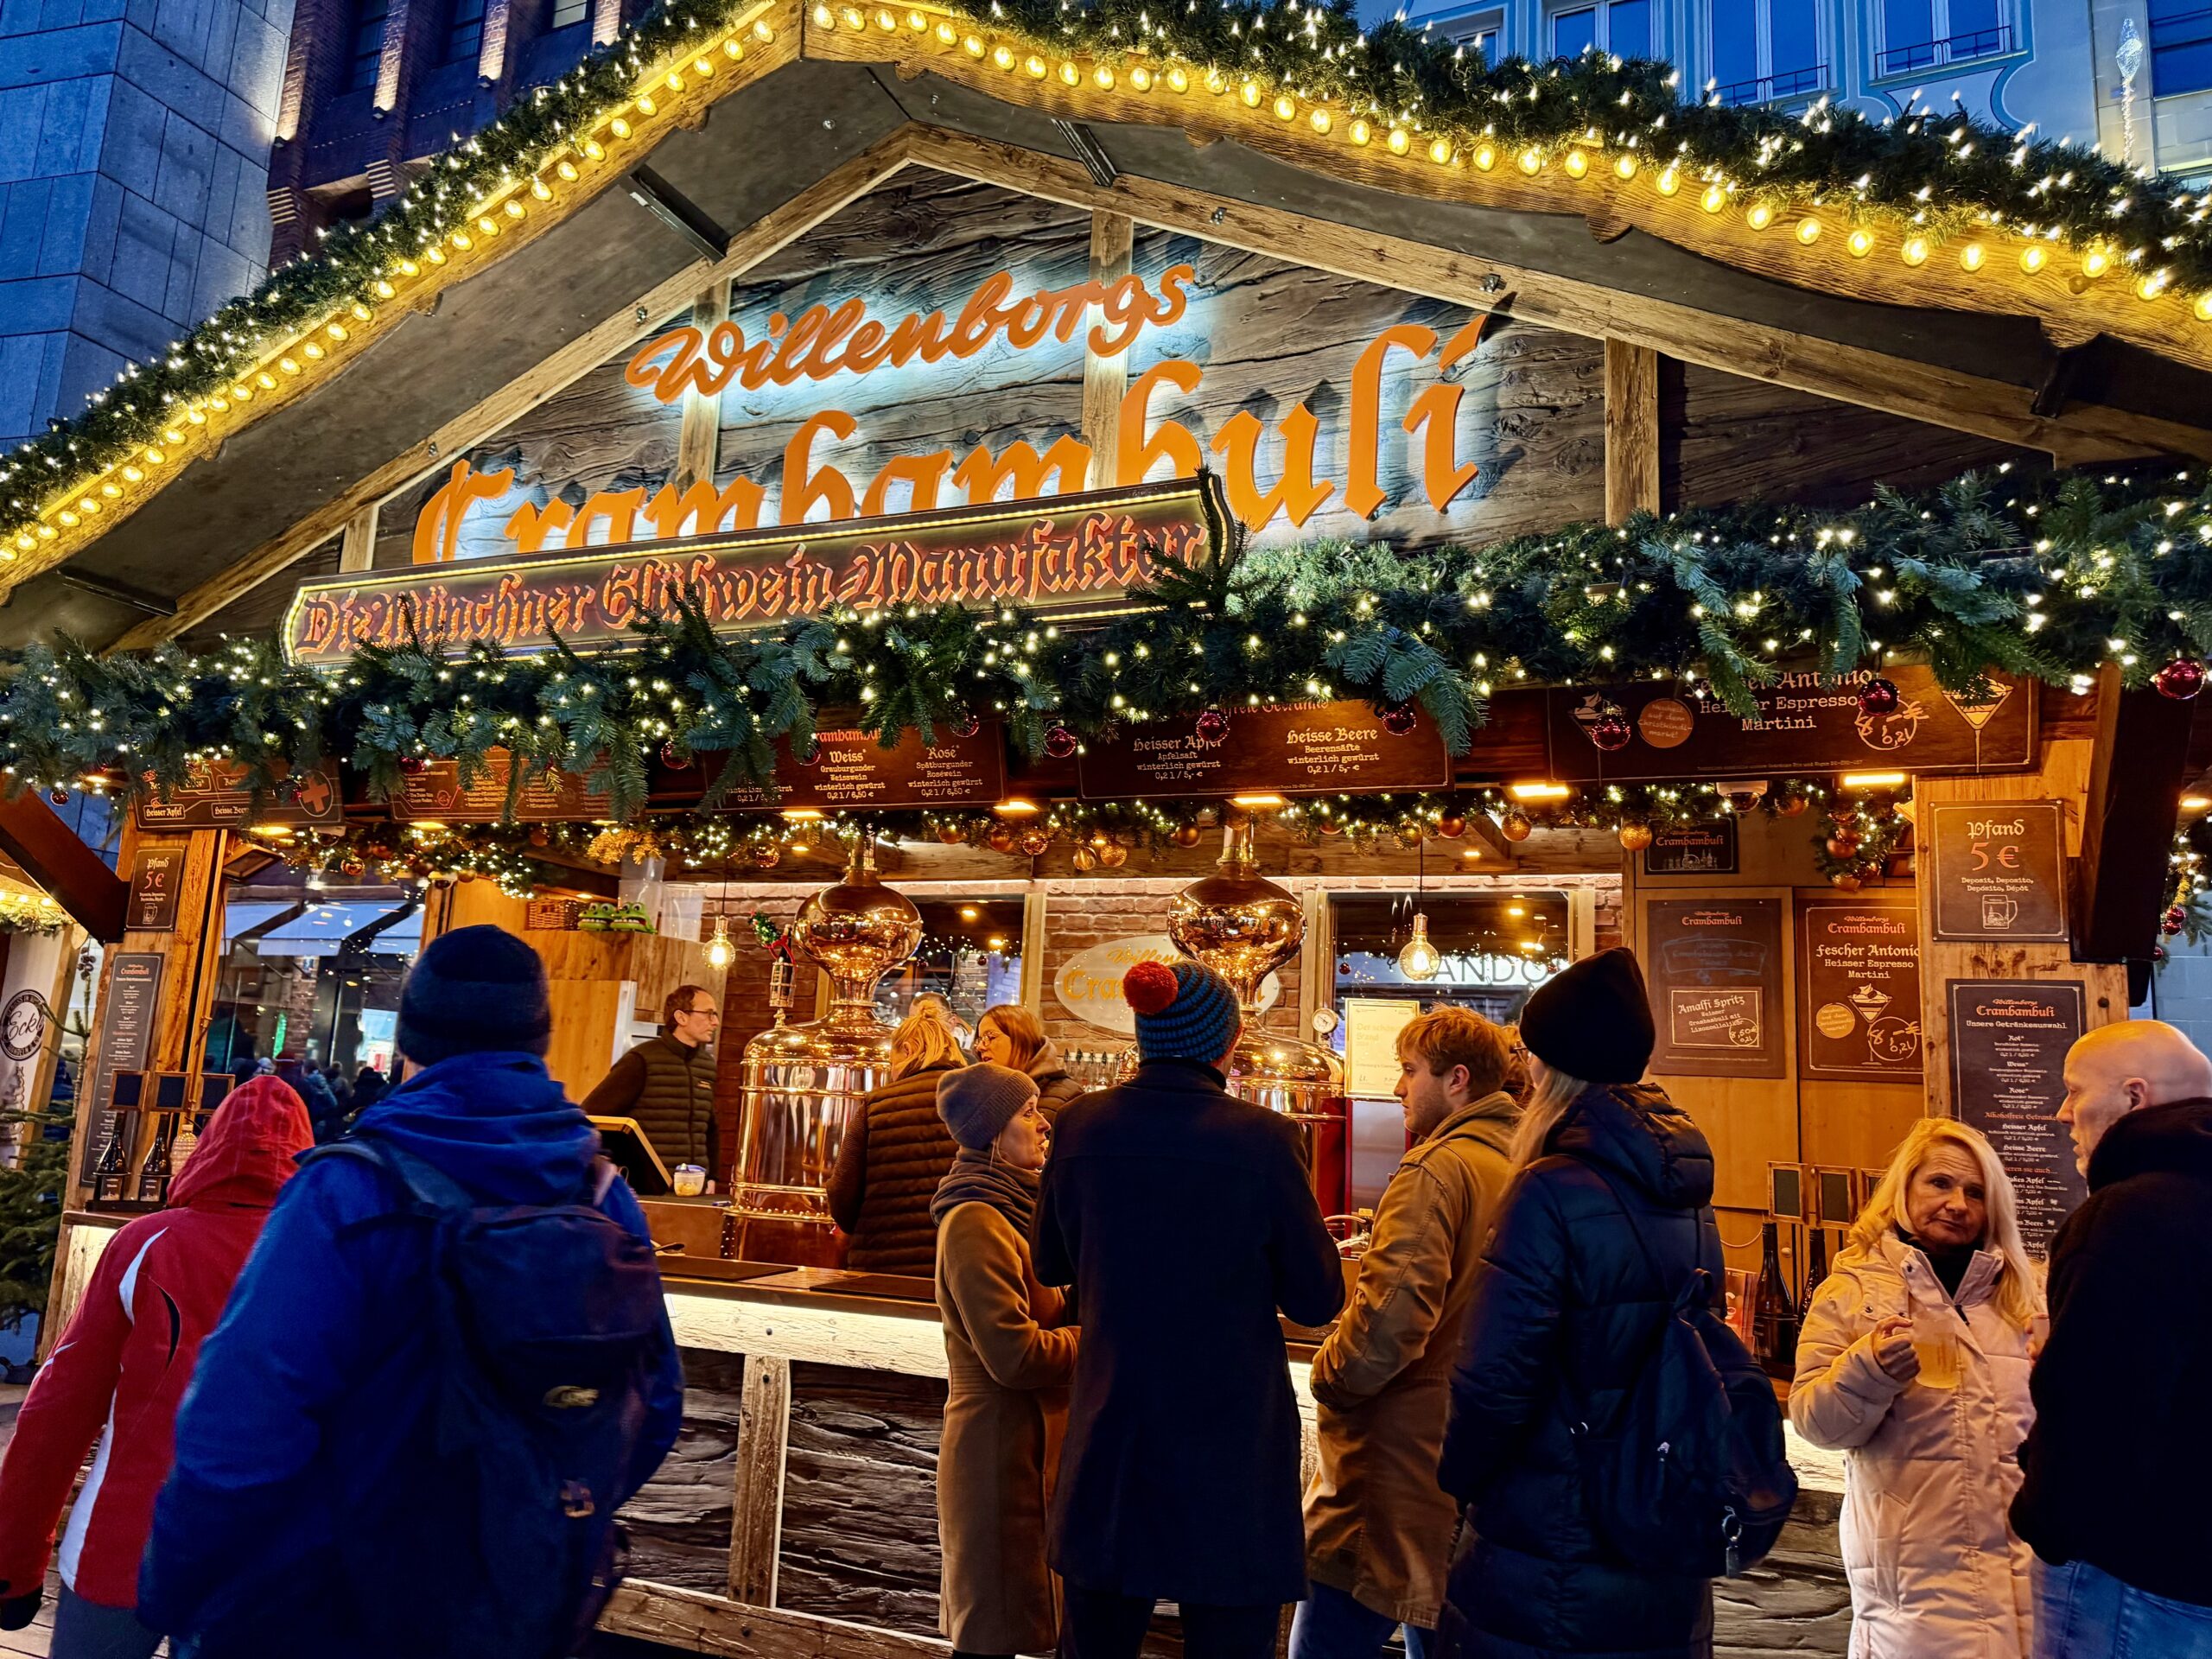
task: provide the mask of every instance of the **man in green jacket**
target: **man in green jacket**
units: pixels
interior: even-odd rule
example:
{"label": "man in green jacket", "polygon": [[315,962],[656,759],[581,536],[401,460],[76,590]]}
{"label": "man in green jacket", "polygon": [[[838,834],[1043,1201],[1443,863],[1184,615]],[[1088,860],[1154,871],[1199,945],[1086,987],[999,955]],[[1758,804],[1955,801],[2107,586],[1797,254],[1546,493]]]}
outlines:
{"label": "man in green jacket", "polygon": [[723,1179],[714,1103],[715,1059],[709,1046],[721,1021],[720,1007],[715,995],[702,987],[686,984],[671,991],[664,1006],[661,1033],[626,1052],[581,1104],[588,1116],[633,1118],[668,1169],[689,1163],[704,1170],[711,1184]]}
{"label": "man in green jacket", "polygon": [[1411,1021],[1400,1033],[1398,1094],[1412,1146],[1382,1195],[1348,1307],[1312,1363],[1312,1389],[1318,1408],[1319,1460],[1304,1499],[1311,1594],[1294,1616],[1289,1659],[1376,1659],[1394,1627],[1404,1626],[1408,1659],[1425,1659],[1443,1600],[1457,1506],[1437,1484],[1436,1468],[1449,1408],[1449,1385],[1483,1245],[1509,1175],[1507,1154],[1517,1108],[1503,1086],[1510,1062],[1506,1031],[1468,1009],[1442,1005]]}

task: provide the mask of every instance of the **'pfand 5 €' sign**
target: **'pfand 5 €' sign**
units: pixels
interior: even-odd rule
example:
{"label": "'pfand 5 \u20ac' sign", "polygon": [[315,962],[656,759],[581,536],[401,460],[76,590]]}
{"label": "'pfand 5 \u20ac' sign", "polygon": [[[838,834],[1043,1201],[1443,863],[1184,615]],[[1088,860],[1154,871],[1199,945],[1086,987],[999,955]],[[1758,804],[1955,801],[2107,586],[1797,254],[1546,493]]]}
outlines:
{"label": "'pfand 5 \u20ac' sign", "polygon": [[547,649],[556,640],[584,654],[631,643],[638,620],[673,614],[684,594],[696,595],[716,630],[738,632],[847,607],[872,611],[912,605],[1021,606],[1072,619],[1125,610],[1161,557],[1197,563],[1228,541],[1217,481],[1204,476],[1127,490],[715,538],[697,538],[659,547],[603,546],[570,556],[471,561],[313,580],[301,585],[286,614],[282,638],[289,658],[306,664],[339,663],[365,644],[396,648],[416,640],[433,651],[451,652],[484,643],[512,655]]}

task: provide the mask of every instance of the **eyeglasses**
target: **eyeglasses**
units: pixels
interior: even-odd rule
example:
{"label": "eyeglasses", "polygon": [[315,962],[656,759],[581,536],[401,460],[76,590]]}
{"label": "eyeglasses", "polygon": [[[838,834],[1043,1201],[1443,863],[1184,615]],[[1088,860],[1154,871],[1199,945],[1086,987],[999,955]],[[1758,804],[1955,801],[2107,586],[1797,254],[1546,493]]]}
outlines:
{"label": "eyeglasses", "polygon": [[710,1005],[706,1007],[695,1007],[683,1011],[690,1015],[706,1017],[718,1020],[720,1016],[718,1009]]}

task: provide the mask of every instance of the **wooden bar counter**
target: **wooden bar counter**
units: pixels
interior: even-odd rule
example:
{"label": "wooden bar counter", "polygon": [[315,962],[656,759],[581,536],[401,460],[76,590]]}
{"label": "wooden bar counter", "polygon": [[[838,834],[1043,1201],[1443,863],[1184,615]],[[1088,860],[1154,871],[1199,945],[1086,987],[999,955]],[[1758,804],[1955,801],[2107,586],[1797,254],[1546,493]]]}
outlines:
{"label": "wooden bar counter", "polygon": [[[629,1577],[602,1623],[610,1630],[704,1653],[766,1659],[879,1659],[949,1652],[937,1635],[938,1570],[935,1474],[947,1370],[939,1318],[925,1281],[707,1259],[676,1253],[663,1258],[668,1306],[686,1372],[685,1424],[674,1450],[623,1513],[630,1542]],[[1717,1652],[1735,1656],[1846,1652],[1849,1603],[1836,1538],[1842,1462],[1792,1435],[1789,1446],[1802,1484],[1796,1516],[1777,1551],[1748,1576],[1717,1585]],[[73,1304],[118,1218],[73,1212],[64,1224],[65,1284]],[[1310,1465],[1314,1448],[1308,1347],[1293,1344],[1290,1365]],[[1158,1619],[1147,1653],[1179,1656],[1174,1620]]]}

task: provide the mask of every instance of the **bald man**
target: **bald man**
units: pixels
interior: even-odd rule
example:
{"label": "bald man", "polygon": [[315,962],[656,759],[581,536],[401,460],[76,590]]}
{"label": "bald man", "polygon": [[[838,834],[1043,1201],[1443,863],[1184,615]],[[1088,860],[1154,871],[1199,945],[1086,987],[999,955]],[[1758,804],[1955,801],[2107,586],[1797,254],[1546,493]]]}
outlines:
{"label": "bald man", "polygon": [[2059,1120],[2069,1127],[2091,1195],[2059,1230],[2049,1268],[2050,1331],[2031,1382],[2037,1418],[2020,1455],[2025,1480],[2011,1509],[2014,1529],[2037,1554],[2036,1659],[2109,1659],[2113,1654],[2156,1654],[2159,1659],[2212,1659],[2212,1063],[2172,1026],[2136,1020],[2088,1033],[2068,1053]]}

